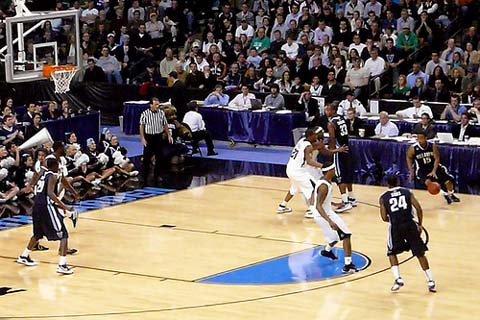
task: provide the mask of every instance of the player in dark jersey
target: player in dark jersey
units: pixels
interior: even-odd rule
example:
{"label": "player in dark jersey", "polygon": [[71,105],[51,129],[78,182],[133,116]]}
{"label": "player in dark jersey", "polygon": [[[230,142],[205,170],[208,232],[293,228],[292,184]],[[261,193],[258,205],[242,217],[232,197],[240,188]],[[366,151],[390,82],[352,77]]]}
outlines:
{"label": "player in dark jersey", "polygon": [[[335,212],[340,213],[349,210],[358,205],[353,190],[353,176],[354,170],[353,155],[350,150],[347,152],[335,153],[333,157],[336,169],[337,183],[339,187],[342,199],[342,205],[336,209]],[[329,148],[332,150],[341,146],[345,146],[348,147],[349,141],[347,125],[343,116],[337,114],[337,106],[333,104],[326,104],[325,113],[329,120],[328,126],[329,138]]]}
{"label": "player in dark jersey", "polygon": [[[454,177],[449,174],[447,168],[440,164],[440,156],[437,147],[434,143],[427,141],[425,131],[417,131],[417,142],[408,149],[407,156],[407,165],[410,173],[409,180],[412,181],[415,177],[422,187],[424,184],[427,188],[431,182],[438,182],[442,188],[442,192],[448,204],[455,202],[460,202],[460,200],[454,193]],[[415,163],[415,172],[413,168],[413,163]]]}
{"label": "player in dark jersey", "polygon": [[[381,195],[379,200],[381,217],[383,221],[390,223],[387,245],[387,251],[395,281],[391,289],[393,291],[397,291],[405,284],[400,275],[398,263],[397,254],[411,250],[413,255],[417,257],[422,268],[426,275],[429,292],[436,292],[435,283],[427,258],[425,256],[425,252],[428,248],[420,237],[422,231],[423,213],[421,206],[410,190],[398,186],[398,177],[390,174],[387,178],[388,190]],[[414,221],[413,208],[415,208],[418,218],[418,223]]]}
{"label": "player in dark jersey", "polygon": [[56,271],[63,274],[70,274],[74,271],[68,267],[66,263],[66,257],[68,245],[68,233],[63,222],[64,217],[59,209],[71,218],[75,227],[78,217],[78,213],[71,208],[66,206],[57,196],[55,192],[57,184],[58,161],[54,158],[50,158],[46,160],[47,170],[44,170],[41,177],[35,186],[35,194],[34,205],[32,214],[33,224],[33,235],[23,253],[18,257],[17,262],[28,266],[33,266],[38,264],[30,258],[30,253],[41,238],[45,237],[50,241],[60,241],[60,255],[59,264]]}

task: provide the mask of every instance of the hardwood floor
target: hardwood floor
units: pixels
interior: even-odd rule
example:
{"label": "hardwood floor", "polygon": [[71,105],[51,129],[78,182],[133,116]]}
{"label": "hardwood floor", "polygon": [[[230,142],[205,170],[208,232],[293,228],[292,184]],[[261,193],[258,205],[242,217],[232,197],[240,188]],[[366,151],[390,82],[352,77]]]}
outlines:
{"label": "hardwood floor", "polygon": [[[0,318],[87,319],[366,319],[470,319],[480,312],[477,287],[480,280],[476,260],[480,253],[477,243],[480,223],[480,200],[479,196],[459,195],[463,202],[448,206],[441,196],[431,196],[424,191],[414,190],[425,211],[424,224],[430,235],[428,256],[438,287],[438,293],[428,293],[424,275],[415,259],[410,259],[399,266],[406,285],[397,293],[390,292],[393,279],[386,254],[386,224],[381,221],[377,204],[379,195],[386,189],[372,186],[355,186],[355,192],[360,203],[358,207],[342,216],[353,232],[353,249],[369,257],[372,261],[369,267],[353,275],[319,281],[269,285],[234,285],[201,283],[195,281],[207,276],[325,244],[322,233],[314,221],[303,218],[305,203],[297,196],[291,202],[294,212],[290,215],[276,215],[276,208],[289,186],[288,179],[254,176],[249,176],[89,212],[82,214],[76,230],[66,221],[70,234],[70,245],[80,250],[66,261],[75,268],[72,276],[62,276],[55,273],[58,243],[49,242],[50,251],[32,253],[32,257],[40,262],[39,266],[27,267],[14,263],[15,258],[23,249],[31,234],[31,225],[0,231],[0,288]],[[405,254],[399,257],[406,261],[411,255]]]}

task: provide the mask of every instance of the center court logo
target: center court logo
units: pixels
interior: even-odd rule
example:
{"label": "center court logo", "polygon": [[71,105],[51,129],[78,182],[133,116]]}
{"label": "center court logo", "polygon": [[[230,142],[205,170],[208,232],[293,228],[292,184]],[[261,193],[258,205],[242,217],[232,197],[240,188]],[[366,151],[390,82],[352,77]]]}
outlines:
{"label": "center court logo", "polygon": [[[250,285],[259,285],[282,284],[305,282],[317,281],[349,275],[342,273],[342,268],[344,264],[344,254],[343,249],[334,249],[334,253],[338,256],[338,260],[333,261],[320,255],[319,253],[323,247],[314,247],[294,253],[260,262],[197,280],[199,283]],[[362,253],[356,252],[352,252],[352,261],[357,267],[361,271],[367,268],[370,264],[370,259]]]}

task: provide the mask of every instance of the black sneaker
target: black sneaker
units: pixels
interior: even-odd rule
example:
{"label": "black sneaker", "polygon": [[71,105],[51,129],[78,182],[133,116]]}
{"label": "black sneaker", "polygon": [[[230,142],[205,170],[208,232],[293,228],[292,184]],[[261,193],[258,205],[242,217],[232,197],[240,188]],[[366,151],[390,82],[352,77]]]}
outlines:
{"label": "black sneaker", "polygon": [[45,246],[44,246],[37,242],[37,243],[34,247],[32,251],[44,251],[49,250],[49,248]]}
{"label": "black sneaker", "polygon": [[321,256],[326,257],[332,260],[336,260],[339,258],[331,251],[322,250],[321,253],[320,251]]}
{"label": "black sneaker", "polygon": [[[67,255],[73,255],[78,252],[78,250],[74,248],[70,248],[68,249],[67,250]],[[60,249],[58,253],[59,253],[60,256]]]}
{"label": "black sneaker", "polygon": [[351,264],[345,265],[344,265],[343,269],[342,267],[342,272],[345,273],[354,273],[358,271],[358,270],[354,264],[353,263],[349,263]]}
{"label": "black sneaker", "polygon": [[446,199],[448,205],[450,205],[453,201],[452,197],[451,196],[451,195],[446,194],[445,196],[444,194],[444,198]]}
{"label": "black sneaker", "polygon": [[460,199],[453,194],[450,195],[450,196],[453,201],[454,202],[458,202],[456,203],[460,202]]}

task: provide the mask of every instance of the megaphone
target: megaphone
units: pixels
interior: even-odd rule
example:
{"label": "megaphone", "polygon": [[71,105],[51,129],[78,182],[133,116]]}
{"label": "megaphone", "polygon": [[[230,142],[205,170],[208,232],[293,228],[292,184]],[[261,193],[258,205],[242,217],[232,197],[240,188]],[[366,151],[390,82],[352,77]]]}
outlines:
{"label": "megaphone", "polygon": [[46,128],[44,128],[41,130],[33,136],[28,140],[18,147],[21,150],[23,150],[38,146],[48,142],[53,143],[53,140],[49,132]]}

